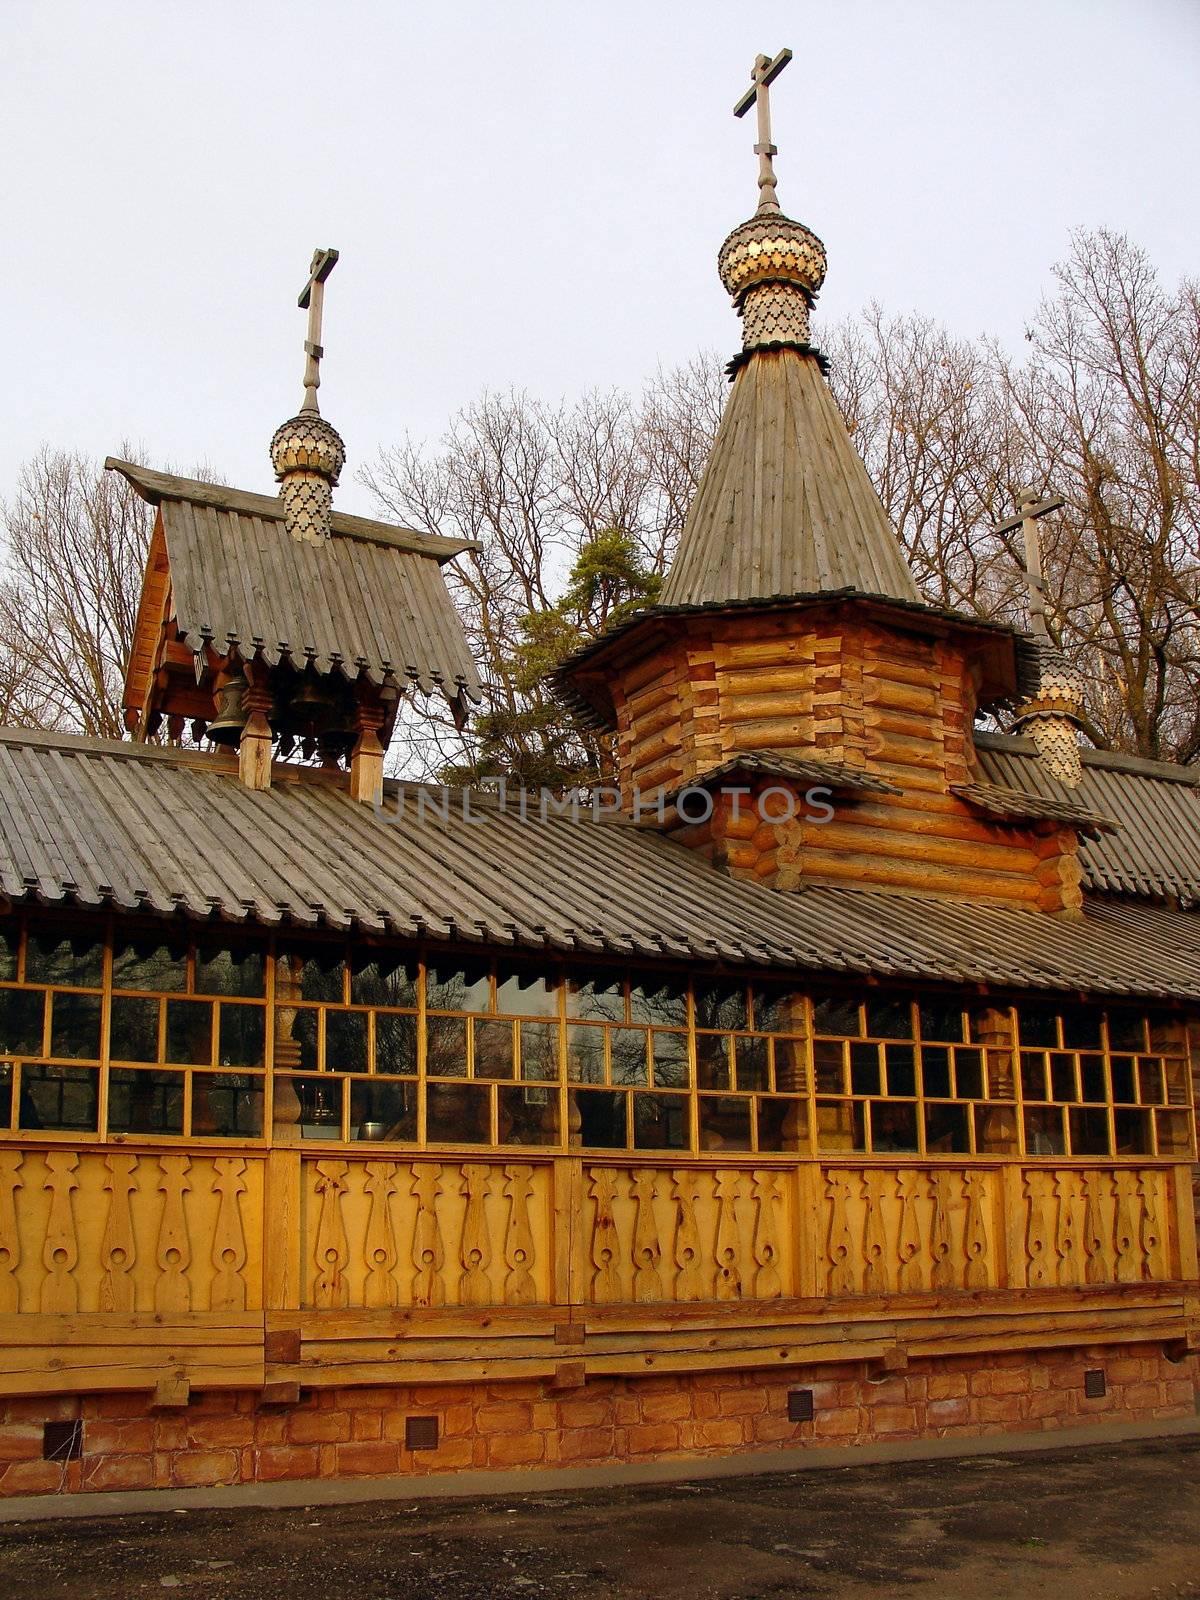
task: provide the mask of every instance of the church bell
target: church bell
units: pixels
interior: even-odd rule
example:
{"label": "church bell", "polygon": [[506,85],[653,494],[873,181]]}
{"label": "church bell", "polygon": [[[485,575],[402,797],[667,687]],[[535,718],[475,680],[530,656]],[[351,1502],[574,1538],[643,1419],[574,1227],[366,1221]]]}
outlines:
{"label": "church bell", "polygon": [[248,716],[244,706],[244,695],[248,685],[245,676],[232,677],[219,691],[220,701],[217,715],[208,726],[206,735],[209,740],[220,745],[235,746],[239,744]]}

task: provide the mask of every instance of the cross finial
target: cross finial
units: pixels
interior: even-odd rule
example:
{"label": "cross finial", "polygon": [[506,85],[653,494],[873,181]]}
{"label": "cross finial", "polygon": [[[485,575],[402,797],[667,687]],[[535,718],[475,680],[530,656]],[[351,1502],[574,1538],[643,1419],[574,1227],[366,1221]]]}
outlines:
{"label": "cross finial", "polygon": [[309,311],[307,337],[305,342],[306,362],[302,413],[320,413],[316,394],[320,384],[319,364],[323,353],[321,342],[324,284],[339,257],[337,249],[317,249],[313,256],[308,279],[298,298],[298,306]]}
{"label": "cross finial", "polygon": [[994,532],[1001,536],[1021,530],[1025,549],[1025,576],[1029,594],[1030,631],[1039,639],[1049,639],[1049,631],[1046,618],[1045,583],[1042,566],[1042,555],[1037,523],[1044,516],[1063,507],[1064,501],[1050,493],[1043,495],[1034,486],[1018,488],[1015,497],[1019,513],[996,526]]}
{"label": "cross finial", "polygon": [[754,148],[759,157],[759,212],[778,212],[780,208],[777,198],[773,159],[778,149],[771,141],[769,86],[792,58],[792,50],[784,48],[773,59],[763,54],[757,56],[751,72],[752,86],[734,106],[734,115],[741,118],[753,104],[757,106],[757,141]]}

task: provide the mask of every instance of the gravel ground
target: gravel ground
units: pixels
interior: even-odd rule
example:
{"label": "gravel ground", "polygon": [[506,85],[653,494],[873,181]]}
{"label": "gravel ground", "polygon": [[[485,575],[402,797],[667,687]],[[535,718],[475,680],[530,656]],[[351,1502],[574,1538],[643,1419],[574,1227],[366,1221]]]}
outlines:
{"label": "gravel ground", "polygon": [[183,1600],[491,1600],[497,1597],[580,1597],[584,1600],[759,1600],[768,1597],[936,1597],[940,1600],[1148,1600],[1152,1597],[1200,1596],[1200,1437],[1051,1453],[849,1468],[616,1490],[267,1510],[207,1511],[0,1526],[0,1594],[7,1600],[74,1600],[179,1594]]}

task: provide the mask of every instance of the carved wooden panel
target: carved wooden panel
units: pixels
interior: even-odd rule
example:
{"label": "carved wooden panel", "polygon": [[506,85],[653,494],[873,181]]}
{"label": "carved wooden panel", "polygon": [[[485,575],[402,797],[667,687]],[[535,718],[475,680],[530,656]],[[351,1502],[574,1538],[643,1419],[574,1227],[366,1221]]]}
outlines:
{"label": "carved wooden panel", "polygon": [[833,1295],[876,1294],[996,1287],[1001,1284],[999,1242],[1003,1236],[998,1175],[995,1171],[951,1168],[916,1169],[830,1168],[823,1173],[822,1208],[816,1239],[819,1291]]}
{"label": "carved wooden panel", "polygon": [[305,1160],[303,1164],[302,1243],[302,1301],[313,1307],[472,1306],[548,1303],[552,1296],[552,1170],[549,1163],[471,1161]]}
{"label": "carved wooden panel", "polygon": [[1158,1169],[1089,1170],[1029,1168],[1022,1175],[1023,1214],[1015,1222],[1023,1248],[1026,1286],[1045,1287],[1166,1280],[1172,1277],[1170,1241],[1171,1173]]}
{"label": "carved wooden panel", "polygon": [[263,1164],[260,1160],[165,1153],[152,1155],[108,1149],[79,1153],[68,1150],[0,1152],[0,1311],[177,1313],[258,1309],[262,1304]]}
{"label": "carved wooden panel", "polygon": [[584,1300],[592,1303],[764,1299],[794,1294],[795,1186],[793,1174],[772,1169],[612,1168],[585,1164],[582,1225],[576,1248]]}

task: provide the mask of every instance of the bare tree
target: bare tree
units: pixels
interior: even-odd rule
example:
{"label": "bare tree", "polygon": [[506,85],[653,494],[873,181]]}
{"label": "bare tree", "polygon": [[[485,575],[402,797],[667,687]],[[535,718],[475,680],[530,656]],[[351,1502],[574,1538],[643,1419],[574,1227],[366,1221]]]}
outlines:
{"label": "bare tree", "polygon": [[45,448],[21,468],[14,495],[0,509],[6,570],[0,586],[0,693],[6,720],[17,725],[38,726],[108,738],[122,738],[121,693],[125,664],[132,638],[153,514],[124,479],[82,456]]}

